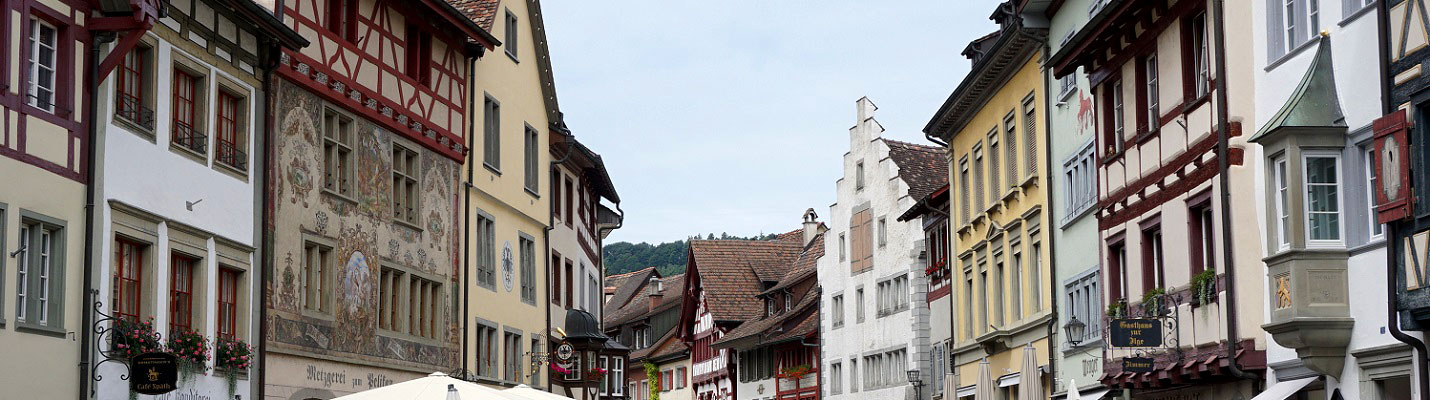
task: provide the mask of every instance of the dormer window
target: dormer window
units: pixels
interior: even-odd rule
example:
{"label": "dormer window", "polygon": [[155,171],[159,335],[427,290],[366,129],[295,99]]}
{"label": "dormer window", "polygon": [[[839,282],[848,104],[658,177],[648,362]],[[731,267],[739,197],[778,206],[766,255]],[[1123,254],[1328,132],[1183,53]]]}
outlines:
{"label": "dormer window", "polygon": [[773,316],[775,313],[775,307],[774,298],[770,297],[765,298],[766,312],[766,316]]}
{"label": "dormer window", "polygon": [[784,297],[784,311],[789,312],[793,305],[793,299],[792,294],[786,293]]}

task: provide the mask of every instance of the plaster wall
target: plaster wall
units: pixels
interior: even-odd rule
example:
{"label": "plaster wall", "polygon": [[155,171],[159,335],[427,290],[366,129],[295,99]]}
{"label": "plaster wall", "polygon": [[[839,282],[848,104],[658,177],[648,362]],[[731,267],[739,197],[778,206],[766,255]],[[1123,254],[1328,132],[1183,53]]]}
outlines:
{"label": "plaster wall", "polygon": [[[842,156],[843,174],[835,183],[838,200],[830,206],[828,221],[829,230],[824,236],[826,253],[817,263],[819,283],[822,289],[821,309],[822,371],[831,371],[830,362],[860,357],[859,373],[846,362],[844,367],[846,388],[852,388],[856,377],[862,380],[864,375],[862,357],[876,351],[906,349],[907,366],[898,370],[918,369],[929,372],[928,344],[930,335],[926,297],[927,284],[923,271],[926,261],[920,257],[924,236],[921,220],[898,222],[897,217],[916,202],[908,193],[908,186],[899,176],[899,170],[889,157],[889,146],[879,138],[884,130],[874,118],[876,107],[868,98],[861,98],[856,104],[858,119],[849,132],[849,151]],[[877,239],[872,240],[873,268],[852,275],[848,254],[852,247],[840,240],[849,241],[851,216],[861,209],[870,209],[873,235],[878,235],[877,223],[881,218],[887,222],[887,244],[879,247]],[[878,281],[905,274],[909,281],[908,308],[882,317],[878,315]],[[906,399],[913,396],[912,387],[905,383],[877,390],[845,391],[841,394],[824,394],[829,399]],[[856,189],[856,164],[862,161],[866,167],[865,187]],[[843,294],[846,310],[832,310],[832,296]],[[834,313],[844,313],[844,326],[835,328],[830,316]],[[863,317],[858,314],[859,290],[863,291]],[[831,382],[830,377],[822,373],[821,382]]]}

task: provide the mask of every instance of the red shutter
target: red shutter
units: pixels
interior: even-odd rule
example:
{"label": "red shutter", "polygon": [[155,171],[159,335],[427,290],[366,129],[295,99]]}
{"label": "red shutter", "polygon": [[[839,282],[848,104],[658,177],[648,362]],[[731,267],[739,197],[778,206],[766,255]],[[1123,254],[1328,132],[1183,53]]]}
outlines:
{"label": "red shutter", "polygon": [[1411,199],[1412,172],[1410,168],[1410,156],[1408,132],[1411,127],[1407,121],[1407,111],[1399,110],[1377,119],[1373,122],[1374,142],[1374,172],[1377,177],[1377,187],[1372,189],[1376,194],[1378,223],[1386,223],[1409,217],[1411,213]]}

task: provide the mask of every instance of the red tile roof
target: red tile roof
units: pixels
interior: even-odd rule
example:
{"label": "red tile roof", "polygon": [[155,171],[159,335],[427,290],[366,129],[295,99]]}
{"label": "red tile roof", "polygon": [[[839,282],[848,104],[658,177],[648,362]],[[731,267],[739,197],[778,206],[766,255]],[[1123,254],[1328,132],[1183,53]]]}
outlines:
{"label": "red tile roof", "polygon": [[484,30],[491,31],[499,1],[497,0],[447,0],[453,7],[460,11]]}
{"label": "red tile roof", "polygon": [[743,240],[693,240],[689,241],[691,270],[696,273],[705,295],[705,304],[716,320],[727,321],[743,321],[758,318],[762,313],[762,302],[755,297],[763,291],[762,282],[780,280],[791,263],[797,259],[803,249],[802,239],[790,240],[795,235],[783,234],[780,239],[767,241]]}
{"label": "red tile roof", "polygon": [[684,279],[684,273],[660,279],[662,287],[660,302],[652,307],[648,292],[649,284],[644,281],[631,281],[638,284],[628,302],[613,310],[608,309],[603,319],[603,326],[614,327],[632,321],[644,318],[656,313],[681,304],[681,295]]}
{"label": "red tile roof", "polygon": [[940,147],[922,145],[888,139],[882,139],[890,148],[889,157],[899,168],[899,175],[909,186],[909,195],[916,200],[922,199],[948,183],[948,169],[944,150]]}
{"label": "red tile roof", "polygon": [[[804,312],[811,307],[816,307],[819,295],[817,290],[808,290],[789,311],[755,320],[746,322],[722,337],[717,343],[726,343],[760,334],[775,334],[770,330],[778,326],[787,326],[792,323],[802,327],[807,321],[791,321],[795,318],[813,319],[816,326],[818,322],[818,310],[808,313]],[[763,293],[769,293],[779,291],[811,279],[816,279],[817,260],[824,255],[823,234],[819,234],[801,253],[798,258],[786,267],[787,273],[779,283]],[[786,338],[798,334],[801,338],[806,332],[801,330],[783,332],[779,337]]]}

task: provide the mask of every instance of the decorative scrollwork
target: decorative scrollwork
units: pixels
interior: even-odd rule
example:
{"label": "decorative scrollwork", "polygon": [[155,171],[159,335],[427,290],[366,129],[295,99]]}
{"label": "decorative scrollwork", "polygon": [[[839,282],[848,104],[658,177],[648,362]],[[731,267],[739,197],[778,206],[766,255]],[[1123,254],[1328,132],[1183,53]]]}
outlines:
{"label": "decorative scrollwork", "polygon": [[[119,375],[119,380],[128,380],[131,372],[127,360],[122,351],[115,345],[116,336],[124,333],[114,325],[122,319],[106,313],[103,301],[93,300],[91,311],[96,317],[91,327],[94,335],[94,354],[99,355],[91,367],[91,379],[96,382],[102,381],[104,377],[100,370],[102,365],[109,362],[114,362],[122,367],[124,371]],[[152,332],[153,338],[156,342],[160,342],[162,338],[158,332]],[[98,289],[90,291],[91,298],[97,298],[99,293]],[[91,395],[97,389],[97,385],[91,387]]]}

